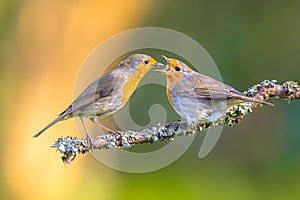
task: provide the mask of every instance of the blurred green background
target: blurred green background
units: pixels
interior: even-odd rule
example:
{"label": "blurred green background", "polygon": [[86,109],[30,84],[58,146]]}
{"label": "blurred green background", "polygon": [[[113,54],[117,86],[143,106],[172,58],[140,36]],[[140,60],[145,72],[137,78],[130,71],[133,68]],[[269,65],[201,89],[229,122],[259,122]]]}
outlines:
{"label": "blurred green background", "polygon": [[[300,80],[300,44],[299,40],[300,30],[300,1],[294,1],[198,1],[136,1],[14,1],[2,0],[0,4],[0,92],[1,120],[0,124],[1,136],[1,160],[0,199],[188,199],[300,199],[300,155],[298,125],[299,120],[300,102],[294,101],[290,104],[283,100],[273,100],[274,108],[265,107],[257,109],[238,126],[225,128],[218,143],[208,157],[200,160],[197,155],[204,135],[198,136],[189,150],[178,160],[170,166],[155,172],[143,174],[132,174],[115,171],[105,166],[89,155],[78,157],[70,166],[64,166],[59,158],[59,154],[52,149],[48,148],[52,141],[62,135],[77,135],[72,119],[50,129],[38,139],[32,139],[32,135],[66,107],[72,101],[72,91],[77,71],[85,58],[96,45],[112,35],[131,28],[147,26],[157,26],[177,30],[193,38],[203,45],[216,63],[225,82],[241,90],[265,79],[276,79],[281,82],[288,80]],[[164,91],[160,91],[162,95],[162,101],[165,101]],[[133,99],[143,96],[136,93]],[[135,147],[137,151],[142,147]]]}

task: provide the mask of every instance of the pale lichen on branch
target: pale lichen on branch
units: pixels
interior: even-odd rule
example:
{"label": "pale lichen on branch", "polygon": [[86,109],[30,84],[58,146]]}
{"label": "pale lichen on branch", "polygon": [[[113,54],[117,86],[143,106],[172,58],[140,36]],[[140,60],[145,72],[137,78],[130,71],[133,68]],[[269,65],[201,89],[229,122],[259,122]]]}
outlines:
{"label": "pale lichen on branch", "polygon": [[[151,143],[164,140],[172,140],[175,136],[186,135],[192,135],[199,131],[202,132],[209,128],[220,124],[230,126],[237,124],[242,121],[243,117],[249,113],[260,104],[252,102],[248,102],[234,106],[227,110],[223,117],[212,123],[207,123],[195,124],[190,127],[188,127],[186,123],[182,121],[170,122],[163,124],[157,124],[138,131],[129,130],[117,131],[114,133],[104,135],[100,135],[94,138],[93,139],[93,148],[98,150],[102,149],[119,148],[127,148],[137,144],[147,143]],[[293,99],[300,99],[300,88],[298,83],[293,81],[288,81],[283,84],[278,84],[276,80],[268,81],[270,80],[265,80],[260,83],[253,86],[243,93],[246,95],[262,100],[266,100],[269,98],[282,98],[290,100]],[[86,139],[79,139],[75,137],[61,137],[50,146],[55,148],[63,154],[62,159],[64,163],[70,163],[79,154],[83,154],[91,150],[86,141]]]}

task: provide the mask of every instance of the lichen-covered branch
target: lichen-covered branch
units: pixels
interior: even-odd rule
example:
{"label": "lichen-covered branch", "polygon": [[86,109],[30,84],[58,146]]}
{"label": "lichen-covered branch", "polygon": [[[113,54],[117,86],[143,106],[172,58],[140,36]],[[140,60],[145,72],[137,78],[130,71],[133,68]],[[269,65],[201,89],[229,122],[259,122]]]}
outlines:
{"label": "lichen-covered branch", "polygon": [[[88,146],[86,139],[79,139],[75,137],[61,137],[50,146],[55,148],[63,154],[62,159],[64,163],[69,163],[79,154],[83,154],[89,151],[94,150],[117,148],[127,148],[137,144],[158,142],[158,141],[174,139],[175,136],[184,135],[192,135],[199,131],[203,131],[213,126],[220,124],[230,126],[237,124],[242,121],[243,117],[249,113],[260,104],[252,102],[247,102],[233,107],[227,110],[223,117],[212,123],[193,124],[192,126],[188,127],[186,122],[179,121],[175,122],[170,122],[163,124],[157,124],[138,131],[128,130],[118,131],[114,133],[104,135],[100,135],[94,138],[93,139],[93,146],[92,148]],[[300,87],[298,83],[293,81],[288,81],[281,85],[274,80],[270,81],[265,79],[264,81],[251,87],[247,91],[243,92],[248,96],[254,97],[258,99],[265,100],[269,98],[282,98],[290,100],[295,99],[300,99]]]}

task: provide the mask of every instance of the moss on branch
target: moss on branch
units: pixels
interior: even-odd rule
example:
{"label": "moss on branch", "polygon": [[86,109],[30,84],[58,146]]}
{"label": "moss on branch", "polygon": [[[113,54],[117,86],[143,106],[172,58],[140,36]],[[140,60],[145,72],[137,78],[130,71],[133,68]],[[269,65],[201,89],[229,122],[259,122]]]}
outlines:
{"label": "moss on branch", "polygon": [[[201,132],[213,126],[221,124],[228,126],[240,123],[243,119],[244,116],[252,112],[260,104],[252,102],[247,102],[234,106],[227,110],[225,114],[215,122],[197,124],[193,124],[192,126],[188,127],[186,122],[179,121],[153,125],[141,130],[129,130],[117,131],[113,133],[104,135],[100,135],[94,138],[93,139],[93,150],[97,150],[115,148],[128,148],[136,144],[151,143],[166,140],[173,140],[175,136],[184,135],[192,135],[197,132]],[[300,88],[298,83],[293,81],[288,81],[282,84],[278,84],[277,80],[268,81],[270,80],[265,80],[260,83],[253,86],[243,93],[246,95],[262,100],[267,100],[270,98],[281,98],[290,100],[295,99],[300,99]],[[64,163],[69,163],[74,160],[78,154],[83,154],[92,150],[88,145],[86,139],[79,139],[75,137],[71,137],[62,137],[52,143],[51,147],[56,148],[59,152],[63,154],[62,159]]]}

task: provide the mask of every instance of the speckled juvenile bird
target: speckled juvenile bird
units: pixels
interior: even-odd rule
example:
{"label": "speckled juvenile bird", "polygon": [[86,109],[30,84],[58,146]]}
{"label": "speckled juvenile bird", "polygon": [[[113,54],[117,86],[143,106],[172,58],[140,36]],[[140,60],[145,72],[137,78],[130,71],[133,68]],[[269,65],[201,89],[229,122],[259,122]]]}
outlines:
{"label": "speckled juvenile bird", "polygon": [[254,98],[248,97],[230,86],[220,82],[210,77],[194,71],[181,61],[169,58],[163,56],[167,63],[166,69],[160,70],[155,70],[166,76],[167,82],[166,93],[169,101],[172,106],[179,115],[187,120],[188,124],[203,122],[212,122],[222,117],[227,109],[235,105],[246,102],[254,102],[273,106],[273,104]]}
{"label": "speckled juvenile bird", "polygon": [[91,143],[91,138],[84,123],[83,118],[89,118],[103,128],[111,132],[112,131],[93,119],[97,117],[103,118],[117,111],[125,105],[135,90],[140,81],[147,72],[155,66],[163,66],[162,64],[157,62],[151,56],[143,54],[133,54],[119,64],[117,68],[97,79],[88,86],[61,114],[44,128],[33,136],[37,137],[51,126],[62,120],[68,119],[72,117],[80,117],[82,123],[88,139]]}

